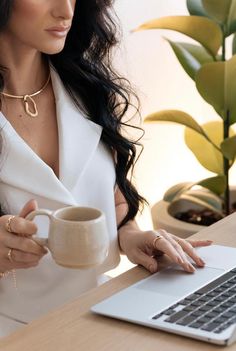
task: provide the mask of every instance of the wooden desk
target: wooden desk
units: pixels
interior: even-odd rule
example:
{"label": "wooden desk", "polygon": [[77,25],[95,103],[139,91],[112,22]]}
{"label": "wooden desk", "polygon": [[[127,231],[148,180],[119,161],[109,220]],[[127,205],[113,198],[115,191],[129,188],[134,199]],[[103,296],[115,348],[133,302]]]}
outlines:
{"label": "wooden desk", "polygon": [[[79,298],[75,301],[67,304],[54,312],[43,317],[22,328],[16,332],[0,341],[0,350],[7,351],[102,351],[159,351],[196,351],[206,351],[211,351],[225,348],[166,333],[129,323],[92,314],[89,310],[91,305],[96,303],[127,286],[149,275],[149,273],[140,267],[135,267],[129,271],[84,295]],[[208,238],[214,240],[214,243],[232,246],[236,246],[236,213],[193,236],[196,238]],[[236,350],[236,343],[226,349],[229,350]]]}

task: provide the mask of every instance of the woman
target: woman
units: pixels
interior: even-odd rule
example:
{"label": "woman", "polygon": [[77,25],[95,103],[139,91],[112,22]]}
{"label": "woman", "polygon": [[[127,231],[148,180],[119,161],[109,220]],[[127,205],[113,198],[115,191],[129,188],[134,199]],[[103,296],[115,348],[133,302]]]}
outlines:
{"label": "woman", "polygon": [[[142,233],[133,219],[143,201],[126,175],[135,163],[135,144],[122,136],[122,119],[129,106],[128,90],[122,86],[122,81],[111,69],[109,57],[111,49],[116,42],[114,25],[110,16],[111,0],[0,0],[0,14],[1,112],[0,116],[1,136],[0,199],[2,214],[0,218],[0,269],[1,273],[0,288],[0,334],[4,334],[97,285],[101,274],[116,266],[119,261],[119,246],[132,262],[143,265],[151,272],[157,272],[158,265],[154,255],[164,253],[190,273],[195,270],[189,260],[189,256],[201,267],[204,263],[194,250],[192,246],[209,245],[208,241],[189,243],[163,231],[161,235],[151,230]],[[110,251],[105,263],[95,269],[78,270],[68,269],[56,265],[47,251],[31,239],[38,229],[40,236],[46,232],[45,225],[40,221],[36,224],[25,219],[26,215],[37,207],[53,209],[70,205],[82,205],[100,208],[105,212],[110,236]],[[12,271],[17,280],[18,290],[12,287]]]}

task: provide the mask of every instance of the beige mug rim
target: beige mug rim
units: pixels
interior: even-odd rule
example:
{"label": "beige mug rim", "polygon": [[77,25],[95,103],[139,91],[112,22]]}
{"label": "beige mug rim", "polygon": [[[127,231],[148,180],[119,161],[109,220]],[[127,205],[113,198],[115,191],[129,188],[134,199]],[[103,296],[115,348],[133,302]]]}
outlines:
{"label": "beige mug rim", "polygon": [[[63,222],[70,223],[87,223],[91,222],[95,223],[105,216],[103,211],[94,207],[82,206],[76,206],[72,205],[70,206],[66,206],[62,208],[57,209],[56,211],[52,211],[52,212],[51,216],[55,219]],[[76,209],[88,210],[92,210],[97,212],[98,214],[99,215],[95,218],[87,220],[69,220],[58,217],[57,216],[58,213],[71,208]]]}

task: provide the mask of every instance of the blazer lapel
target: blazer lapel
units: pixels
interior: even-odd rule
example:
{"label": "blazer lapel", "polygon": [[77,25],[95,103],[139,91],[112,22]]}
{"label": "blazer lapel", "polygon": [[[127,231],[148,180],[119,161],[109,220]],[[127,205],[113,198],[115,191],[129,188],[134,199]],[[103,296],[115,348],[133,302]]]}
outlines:
{"label": "blazer lapel", "polygon": [[[56,201],[62,204],[69,205],[77,204],[76,203],[71,193],[67,190],[56,176],[53,171],[28,145],[16,132],[15,130],[9,122],[7,122],[2,131],[3,140],[5,141],[3,144],[5,149],[4,152],[3,164],[1,166],[1,172],[0,176],[1,182],[5,184],[7,187],[19,189],[30,194]],[[0,112],[0,120],[5,118]]]}
{"label": "blazer lapel", "polygon": [[60,180],[66,188],[70,191],[75,187],[90,160],[96,150],[100,140],[102,131],[102,127],[94,123],[82,115],[68,94],[57,74],[52,68],[51,70],[51,74],[54,93],[56,101],[59,139],[60,171]]}

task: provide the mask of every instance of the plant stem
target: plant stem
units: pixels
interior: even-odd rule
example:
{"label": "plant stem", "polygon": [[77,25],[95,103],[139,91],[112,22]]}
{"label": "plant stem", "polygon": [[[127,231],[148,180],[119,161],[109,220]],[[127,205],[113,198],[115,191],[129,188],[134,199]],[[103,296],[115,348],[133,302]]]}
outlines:
{"label": "plant stem", "polygon": [[225,61],[226,59],[226,41],[225,36],[223,36],[222,49],[222,61]]}
{"label": "plant stem", "polygon": [[[224,173],[226,180],[226,187],[224,195],[224,202],[225,210],[225,214],[228,215],[230,214],[230,200],[229,181],[229,160],[225,157],[223,158],[224,168]],[[229,120],[230,114],[228,109],[226,113],[226,118],[224,121],[224,140],[229,137],[229,127],[230,125]]]}
{"label": "plant stem", "polygon": [[[229,168],[230,168],[229,164],[229,160],[225,157],[223,155],[223,160],[224,174],[226,181],[226,188],[224,194],[224,206],[225,214],[226,216],[230,214],[230,201],[229,180]],[[227,107],[226,113],[223,119],[223,140],[224,140],[229,137],[230,117],[230,112]],[[225,35],[223,36],[222,49],[222,61],[226,61],[226,42]],[[225,95],[227,92],[227,81],[225,84]],[[227,75],[225,71],[225,79],[227,79]]]}

